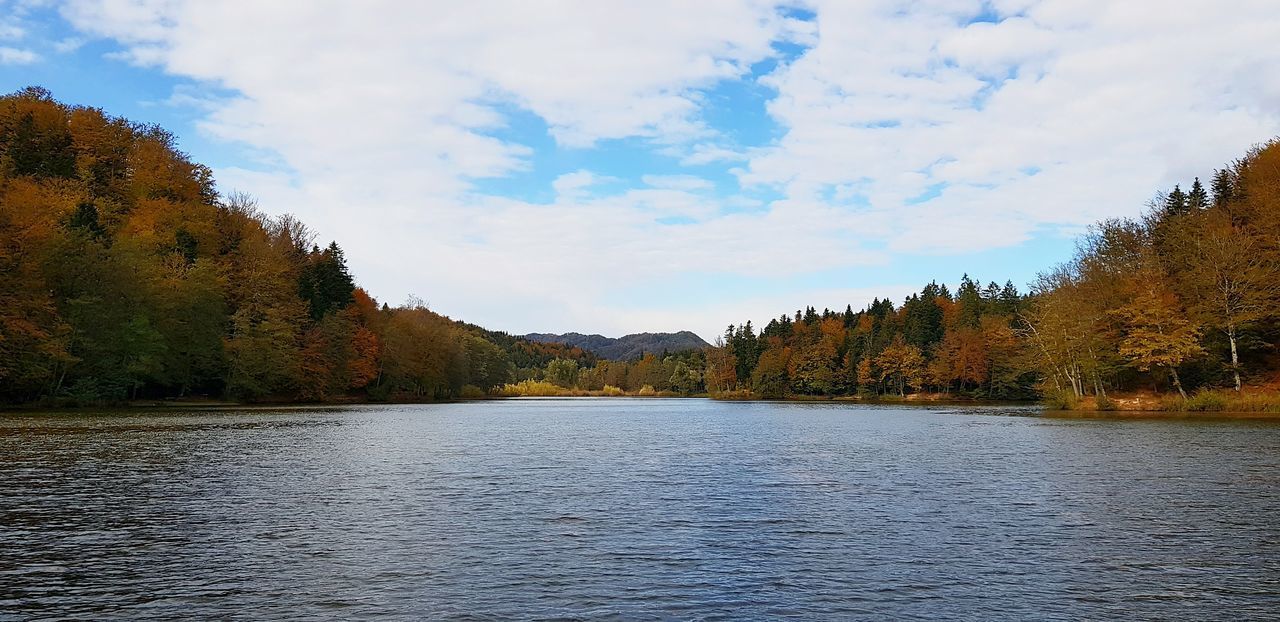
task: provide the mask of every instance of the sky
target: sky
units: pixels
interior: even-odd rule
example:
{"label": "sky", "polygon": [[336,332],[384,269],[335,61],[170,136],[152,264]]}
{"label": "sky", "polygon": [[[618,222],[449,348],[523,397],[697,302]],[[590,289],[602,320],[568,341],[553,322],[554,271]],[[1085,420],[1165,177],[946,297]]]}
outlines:
{"label": "sky", "polygon": [[268,214],[292,213],[344,248],[355,278],[378,299],[396,305],[415,295],[437,312],[510,333],[577,331],[617,336],[631,332],[693,330],[710,341],[731,323],[766,320],[805,306],[860,309],[874,297],[900,299],[932,280],[954,286],[965,273],[982,282],[1011,280],[1024,291],[1037,272],[1070,258],[1077,236],[1098,219],[1138,215],[1157,193],[1211,172],[1280,131],[1280,17],[1275,0],[967,0],[770,2],[751,0],[363,2],[152,0],[0,0],[0,91],[43,85],[58,99],[171,129],[185,153],[214,169],[220,191],[249,193]]}

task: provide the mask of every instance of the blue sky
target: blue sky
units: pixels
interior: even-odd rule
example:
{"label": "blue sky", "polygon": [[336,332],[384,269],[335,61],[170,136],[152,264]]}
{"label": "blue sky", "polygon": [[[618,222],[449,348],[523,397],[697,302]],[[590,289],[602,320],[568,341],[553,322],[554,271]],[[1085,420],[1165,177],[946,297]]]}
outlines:
{"label": "blue sky", "polygon": [[1098,218],[1136,215],[1158,190],[1201,176],[1279,131],[1280,86],[1263,67],[1276,67],[1280,19],[1268,2],[1243,2],[1231,13],[1194,0],[1176,15],[1164,15],[1161,2],[1005,0],[934,3],[849,2],[565,3],[550,11],[535,3],[261,3],[134,0],[0,1],[0,89],[45,86],[62,100],[165,126],[193,158],[214,167],[222,190],[250,192],[268,214],[294,213],[345,248],[356,277],[378,298],[394,304],[416,294],[442,313],[512,332],[628,332],[691,329],[710,339],[731,322],[760,321],[805,306],[860,307],[875,296],[899,299],[933,279],[954,285],[962,274],[1025,286],[1037,272],[1070,257],[1076,235]]}

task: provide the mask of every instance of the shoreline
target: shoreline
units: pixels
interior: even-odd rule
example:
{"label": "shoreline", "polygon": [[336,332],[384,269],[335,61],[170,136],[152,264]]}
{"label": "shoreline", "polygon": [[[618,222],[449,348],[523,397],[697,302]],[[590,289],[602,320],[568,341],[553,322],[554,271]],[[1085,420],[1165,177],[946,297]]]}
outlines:
{"label": "shoreline", "polygon": [[1101,419],[1124,420],[1187,420],[1191,421],[1242,420],[1280,421],[1280,412],[1252,411],[1160,411],[1138,410],[1054,410],[1044,409],[1041,413],[1042,417],[1058,419]]}
{"label": "shoreline", "polygon": [[1050,409],[1041,401],[986,400],[957,398],[897,396],[883,397],[839,396],[797,396],[773,399],[736,396],[728,399],[707,394],[679,395],[608,395],[595,392],[587,394],[532,396],[492,396],[438,400],[371,401],[353,400],[318,402],[241,402],[226,400],[174,401],[139,400],[130,403],[68,406],[27,404],[1,406],[0,413],[71,413],[135,411],[211,411],[233,409],[258,410],[290,410],[310,408],[321,409],[354,406],[399,406],[448,404],[529,399],[701,399],[725,402],[856,404],[870,406],[896,406],[912,408],[979,407],[1017,406],[1022,407],[1038,407],[1037,416],[1055,419],[1172,420],[1224,421],[1231,420],[1280,421],[1280,411],[1205,411],[1128,408],[1101,410],[1093,407],[1092,399],[1071,410]]}

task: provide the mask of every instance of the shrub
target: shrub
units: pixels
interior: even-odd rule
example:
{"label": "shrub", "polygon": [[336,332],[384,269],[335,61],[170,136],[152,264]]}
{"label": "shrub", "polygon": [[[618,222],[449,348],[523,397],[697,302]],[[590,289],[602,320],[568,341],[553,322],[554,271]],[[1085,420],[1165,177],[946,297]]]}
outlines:
{"label": "shrub", "polygon": [[1272,393],[1247,393],[1237,394],[1232,391],[1206,389],[1185,400],[1176,396],[1167,397],[1161,404],[1163,410],[1171,412],[1217,412],[1240,413],[1280,413],[1280,394]]}
{"label": "shrub", "polygon": [[1159,410],[1167,412],[1187,412],[1186,400],[1178,395],[1166,395],[1161,398],[1159,406]]}
{"label": "shrub", "polygon": [[749,389],[744,388],[742,389],[717,391],[711,394],[712,399],[721,400],[752,400],[757,398]]}
{"label": "shrub", "polygon": [[1229,399],[1219,391],[1205,390],[1197,393],[1185,401],[1184,406],[1185,410],[1189,412],[1222,412],[1228,410]]}
{"label": "shrub", "polygon": [[645,384],[638,392],[637,395],[644,396],[656,396],[657,392],[653,386]]}
{"label": "shrub", "polygon": [[1047,391],[1042,400],[1046,409],[1051,410],[1075,410],[1078,406],[1078,399],[1072,392],[1063,390]]}
{"label": "shrub", "polygon": [[565,394],[564,389],[550,382],[533,380],[526,380],[521,382],[513,384],[506,384],[498,391],[498,395],[506,397],[553,397]]}
{"label": "shrub", "polygon": [[486,396],[485,392],[477,386],[469,384],[462,386],[459,395],[460,397],[466,399],[478,399]]}
{"label": "shrub", "polygon": [[610,385],[604,385],[602,392],[604,396],[614,397],[621,396],[625,396],[626,392],[622,389],[616,386]]}
{"label": "shrub", "polygon": [[1095,398],[1095,409],[1098,411],[1113,411],[1117,409],[1117,403],[1106,395],[1100,395]]}
{"label": "shrub", "polygon": [[1280,394],[1270,393],[1265,394],[1245,393],[1246,394],[1234,395],[1228,394],[1228,410],[1234,412],[1257,412],[1280,413]]}

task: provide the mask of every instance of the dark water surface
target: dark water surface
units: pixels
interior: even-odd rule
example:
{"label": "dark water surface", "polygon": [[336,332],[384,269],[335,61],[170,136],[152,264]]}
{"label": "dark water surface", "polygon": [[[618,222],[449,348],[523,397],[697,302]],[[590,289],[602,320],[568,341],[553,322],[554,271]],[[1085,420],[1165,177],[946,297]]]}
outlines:
{"label": "dark water surface", "polygon": [[876,408],[856,405],[731,403],[691,400],[525,400],[444,405],[127,414],[0,414],[0,619],[54,618],[353,619],[726,619],[794,617],[806,619],[1275,619],[1280,615],[1280,425],[1264,422],[1058,420],[1036,417],[1026,410]]}

